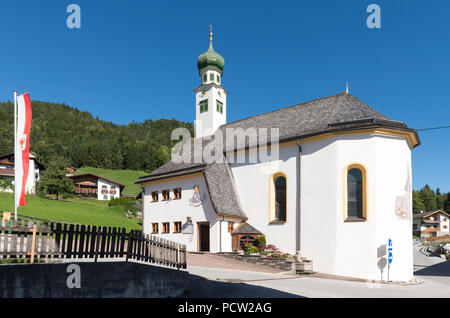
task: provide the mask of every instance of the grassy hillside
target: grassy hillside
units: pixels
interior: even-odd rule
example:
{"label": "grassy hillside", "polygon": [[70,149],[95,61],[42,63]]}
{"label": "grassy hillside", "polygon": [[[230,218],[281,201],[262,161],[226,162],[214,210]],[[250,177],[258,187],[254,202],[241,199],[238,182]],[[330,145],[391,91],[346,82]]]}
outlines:
{"label": "grassy hillside", "polygon": [[143,171],[127,170],[118,170],[88,167],[84,167],[77,170],[76,174],[88,173],[92,173],[98,175],[125,185],[125,187],[122,194],[130,194],[137,195],[141,191],[140,186],[135,184],[139,177],[148,174]]}
{"label": "grassy hillside", "polygon": [[[84,199],[75,199],[71,201],[54,200],[41,198],[33,195],[27,195],[27,205],[18,208],[18,213],[23,215],[32,216],[45,219],[71,223],[90,225],[97,225],[119,227],[124,227],[128,230],[133,229],[142,229],[137,220],[132,219],[128,219],[124,216],[123,207],[108,207],[108,201],[103,201]],[[14,211],[14,195],[9,193],[0,193],[0,211]]]}

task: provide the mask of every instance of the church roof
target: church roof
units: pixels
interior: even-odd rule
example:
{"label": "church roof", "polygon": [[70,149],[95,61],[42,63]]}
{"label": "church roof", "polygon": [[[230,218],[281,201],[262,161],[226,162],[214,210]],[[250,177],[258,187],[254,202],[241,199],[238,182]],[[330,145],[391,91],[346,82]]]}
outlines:
{"label": "church roof", "polygon": [[[387,128],[415,135],[415,146],[420,145],[420,140],[415,130],[408,128],[405,123],[392,120],[373,109],[347,92],[295,105],[226,124],[219,127],[225,137],[227,128],[241,128],[245,130],[252,128],[267,128],[267,138],[270,142],[270,128],[279,128],[279,143],[323,134],[371,128]],[[189,174],[203,172],[210,194],[213,206],[218,214],[246,217],[240,206],[238,196],[235,190],[233,175],[227,163],[217,164],[219,163],[208,164],[201,157],[196,159],[192,153],[191,162],[187,163],[177,163],[170,161],[147,175],[140,178],[136,183],[141,184],[151,181]],[[191,142],[202,142],[203,148],[212,141],[208,138],[192,139]],[[224,153],[238,149],[236,143],[227,149],[224,141]],[[252,147],[257,145],[249,144],[249,138],[246,138],[245,147]],[[261,138],[257,140],[266,142]]]}

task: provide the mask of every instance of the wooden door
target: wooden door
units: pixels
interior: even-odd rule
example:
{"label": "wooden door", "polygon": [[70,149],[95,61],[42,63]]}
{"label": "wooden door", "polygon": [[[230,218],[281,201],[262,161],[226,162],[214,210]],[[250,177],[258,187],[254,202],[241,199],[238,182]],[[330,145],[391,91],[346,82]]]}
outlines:
{"label": "wooden door", "polygon": [[199,238],[200,242],[199,247],[200,247],[200,251],[205,252],[209,252],[210,250],[210,234],[209,223],[203,223],[199,224]]}

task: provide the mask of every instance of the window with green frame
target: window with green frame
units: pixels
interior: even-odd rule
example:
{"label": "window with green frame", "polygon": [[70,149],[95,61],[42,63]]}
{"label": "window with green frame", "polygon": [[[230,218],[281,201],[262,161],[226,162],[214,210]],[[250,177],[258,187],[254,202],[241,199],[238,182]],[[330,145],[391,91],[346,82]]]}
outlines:
{"label": "window with green frame", "polygon": [[217,75],[217,83],[220,84],[220,75]]}
{"label": "window with green frame", "polygon": [[217,113],[218,111],[221,114],[223,114],[223,103],[218,100],[216,100]]}
{"label": "window with green frame", "polygon": [[208,110],[208,100],[206,99],[199,102],[201,103],[199,103],[200,109],[200,113],[207,112]]}
{"label": "window with green frame", "polygon": [[214,81],[214,73],[210,73],[210,81]]}
{"label": "window with green frame", "polygon": [[206,72],[203,76],[203,83],[206,83],[207,81],[207,76]]}

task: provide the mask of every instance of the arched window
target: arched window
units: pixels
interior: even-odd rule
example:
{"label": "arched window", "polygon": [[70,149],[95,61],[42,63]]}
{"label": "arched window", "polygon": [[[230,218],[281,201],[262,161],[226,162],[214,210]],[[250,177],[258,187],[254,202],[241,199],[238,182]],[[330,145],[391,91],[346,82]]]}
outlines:
{"label": "arched window", "polygon": [[287,218],[287,180],[286,176],[282,173],[277,173],[272,175],[270,181],[270,190],[269,205],[270,203],[269,212],[269,223],[282,223],[286,222]]}
{"label": "arched window", "polygon": [[366,171],[364,167],[358,164],[354,164],[349,166],[346,171],[345,198],[344,199],[346,203],[344,212],[346,221],[363,221],[367,219],[367,200],[366,195],[367,191],[366,186]]}

